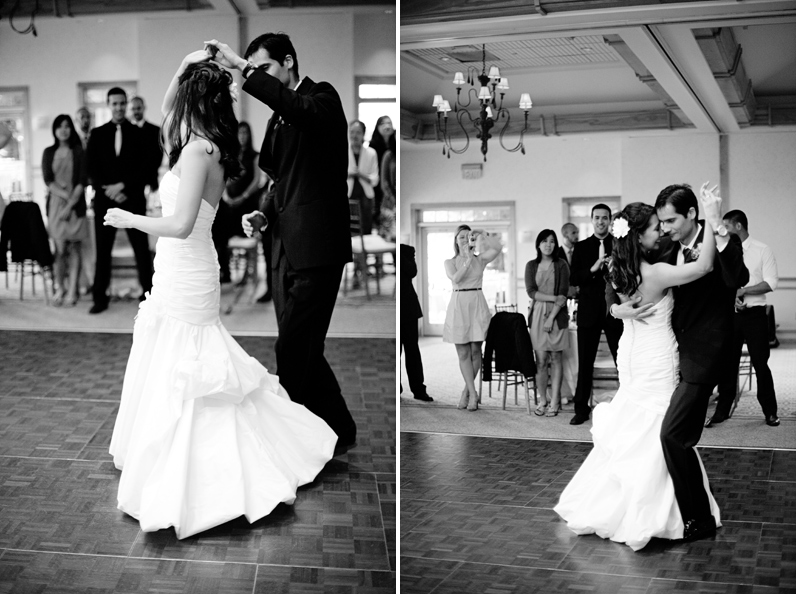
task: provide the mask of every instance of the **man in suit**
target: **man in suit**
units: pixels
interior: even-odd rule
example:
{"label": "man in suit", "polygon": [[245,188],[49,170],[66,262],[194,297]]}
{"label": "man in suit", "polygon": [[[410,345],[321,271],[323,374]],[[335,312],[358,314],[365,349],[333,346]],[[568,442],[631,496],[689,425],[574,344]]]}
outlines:
{"label": "man in suit", "polygon": [[244,80],[243,90],[273,110],[260,153],[259,166],[275,182],[261,204],[261,211],[243,216],[243,228],[248,234],[267,225],[272,234],[273,297],[279,332],[276,344],[277,374],[291,398],[325,420],[338,436],[338,448],[353,445],[356,440],[356,425],[347,407],[335,375],[324,356],[324,344],[345,265],[352,260],[347,191],[348,145],[348,124],[338,93],[331,84],[300,77],[297,54],[288,36],[283,33],[266,33],[252,40],[242,59],[226,45],[215,40],[205,43],[218,49],[214,59],[223,66],[241,70]]}
{"label": "man in suit", "polygon": [[400,335],[401,347],[405,356],[405,365],[411,391],[415,399],[426,402],[432,402],[433,398],[427,394],[424,378],[422,359],[418,343],[418,324],[417,320],[423,316],[422,309],[411,280],[417,276],[417,268],[414,248],[408,245],[400,244]]}
{"label": "man in suit", "polygon": [[161,128],[145,120],[144,116],[146,108],[143,98],[137,96],[132,98],[130,102],[131,122],[139,128],[142,132],[144,147],[143,161],[144,163],[146,184],[150,186],[150,191],[156,191],[159,186],[158,173],[163,157],[163,151],[160,141]]}
{"label": "man in suit", "polygon": [[82,106],[77,110],[76,115],[77,133],[81,140],[82,146],[84,151],[87,150],[88,141],[90,136],[91,128],[91,115],[89,111],[86,107]]}
{"label": "man in suit", "polygon": [[[571,268],[572,264],[572,258],[574,250],[574,245],[579,241],[579,230],[577,226],[570,222],[566,222],[561,229],[562,240],[559,249],[559,258],[564,259]],[[578,293],[578,288],[571,284],[568,291],[568,298],[576,298]]]}
{"label": "man in suit", "polygon": [[611,215],[611,209],[606,204],[597,204],[592,208],[591,218],[594,229],[594,234],[575,244],[571,266],[570,283],[580,288],[577,315],[578,367],[578,378],[576,390],[573,399],[576,413],[570,421],[571,425],[580,425],[589,419],[591,412],[590,402],[593,379],[594,365],[601,335],[604,331],[615,364],[618,344],[623,328],[622,322],[607,315],[605,291],[605,282],[606,259],[611,254],[613,243],[609,230]]}
{"label": "man in suit", "polygon": [[770,353],[765,294],[776,289],[778,282],[777,267],[773,252],[769,246],[751,237],[748,231],[748,218],[742,210],[732,210],[724,215],[723,223],[730,234],[739,238],[742,243],[744,264],[749,271],[750,279],[748,284],[738,289],[736,295],[732,342],[718,387],[718,398],[715,412],[704,426],[710,428],[728,419],[736,395],[738,372],[743,344],[746,341],[750,359],[757,376],[757,397],[762,409],[767,425],[774,427],[780,424],[777,414],[778,409],[772,374],[768,364]]}
{"label": "man in suit", "polygon": [[[103,224],[108,208],[120,208],[136,214],[146,215],[146,208],[144,167],[140,156],[144,153],[141,131],[125,118],[127,103],[126,93],[122,88],[114,87],[108,91],[107,102],[112,114],[112,120],[92,130],[88,145],[88,166],[90,182],[95,192],[94,203],[96,243],[96,259],[93,289],[93,305],[89,312],[97,315],[108,308],[109,298],[107,294],[111,275],[111,254],[117,228]],[[151,290],[153,270],[147,235],[139,230],[129,228],[127,232],[135,257],[139,281],[142,288],[141,300]]]}
{"label": "man in suit", "polygon": [[[730,236],[719,215],[721,199],[705,187],[701,190],[707,198],[706,214],[716,232],[716,255],[712,271],[700,279],[674,289],[674,308],[671,322],[678,343],[681,380],[673,395],[662,424],[661,439],[663,450],[685,527],[683,539],[694,540],[715,533],[716,526],[703,483],[699,459],[693,448],[700,439],[710,397],[721,376],[726,359],[727,347],[732,342],[734,306],[737,289],[749,281],[749,272],[744,264],[740,240]],[[665,187],[658,196],[655,204],[662,231],[670,237],[675,247],[662,257],[674,266],[696,259],[704,232],[705,223],[698,221],[698,202],[689,185],[682,184]],[[610,305],[611,315],[623,319],[638,319],[649,316],[648,307],[635,309],[633,300],[620,305]]]}

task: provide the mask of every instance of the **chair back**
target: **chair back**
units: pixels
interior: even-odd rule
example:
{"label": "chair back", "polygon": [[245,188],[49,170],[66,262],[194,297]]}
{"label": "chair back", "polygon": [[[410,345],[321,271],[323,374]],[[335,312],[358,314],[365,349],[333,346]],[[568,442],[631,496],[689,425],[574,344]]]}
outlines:
{"label": "chair back", "polygon": [[496,304],[495,309],[496,313],[501,312],[512,312],[517,313],[517,304]]}

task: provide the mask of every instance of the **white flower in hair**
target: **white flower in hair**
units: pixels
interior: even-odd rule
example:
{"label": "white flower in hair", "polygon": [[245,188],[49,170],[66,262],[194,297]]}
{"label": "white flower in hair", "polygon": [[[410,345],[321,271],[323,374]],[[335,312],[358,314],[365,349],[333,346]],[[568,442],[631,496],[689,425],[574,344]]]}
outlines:
{"label": "white flower in hair", "polygon": [[237,82],[233,82],[230,86],[229,88],[231,97],[232,97],[233,102],[237,102],[239,98],[239,94]]}
{"label": "white flower in hair", "polygon": [[613,236],[617,238],[623,238],[628,234],[629,230],[629,226],[628,222],[625,218],[619,217],[613,223],[610,231]]}

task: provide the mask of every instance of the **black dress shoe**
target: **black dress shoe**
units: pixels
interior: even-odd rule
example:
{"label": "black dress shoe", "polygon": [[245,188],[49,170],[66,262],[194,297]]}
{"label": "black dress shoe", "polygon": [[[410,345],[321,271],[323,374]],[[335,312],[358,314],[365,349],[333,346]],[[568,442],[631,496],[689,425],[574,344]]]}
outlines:
{"label": "black dress shoe", "polygon": [[272,300],[272,296],[271,291],[266,291],[261,297],[257,299],[257,303],[266,303],[271,301]]}
{"label": "black dress shoe", "polygon": [[687,542],[693,541],[715,535],[716,529],[716,524],[715,520],[712,516],[707,519],[701,520],[692,519],[686,522],[684,527],[683,540]]}
{"label": "black dress shoe", "polygon": [[571,426],[572,425],[579,425],[584,423],[589,420],[589,417],[587,416],[577,414],[573,416],[573,417],[570,421]]}
{"label": "black dress shoe", "polygon": [[728,417],[722,414],[718,413],[714,413],[714,415],[708,419],[705,425],[706,428],[710,428],[725,421]]}
{"label": "black dress shoe", "polygon": [[98,314],[108,309],[108,304],[106,303],[94,303],[92,307],[90,308],[89,313],[90,314]]}
{"label": "black dress shoe", "polygon": [[775,415],[768,415],[765,422],[769,426],[775,427],[780,425],[780,421],[778,417]]}
{"label": "black dress shoe", "polygon": [[425,402],[433,402],[433,398],[429,396],[426,394],[422,394],[420,395],[416,395],[415,394],[414,399],[419,400]]}

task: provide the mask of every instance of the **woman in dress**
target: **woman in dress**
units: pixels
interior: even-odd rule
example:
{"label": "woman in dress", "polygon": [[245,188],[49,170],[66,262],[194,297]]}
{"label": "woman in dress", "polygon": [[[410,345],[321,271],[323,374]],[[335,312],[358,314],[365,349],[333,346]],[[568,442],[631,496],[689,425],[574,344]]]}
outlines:
{"label": "woman in dress", "polygon": [[[389,151],[396,152],[396,136],[392,121],[389,116],[384,115],[378,118],[376,125],[369,142],[369,148],[376,151],[380,178],[383,174],[382,167],[385,154]],[[379,224],[383,194],[382,188],[378,184],[375,188],[374,223]]]}
{"label": "woman in dress", "polygon": [[[81,266],[81,243],[89,238],[86,214],[85,188],[87,181],[86,160],[80,139],[69,115],[61,114],[53,120],[52,130],[55,143],[44,150],[42,160],[42,169],[44,181],[47,188],[47,209],[49,233],[55,244],[54,275],[57,287],[53,305],[60,306],[65,303],[73,307],[78,301],[78,283]],[[68,288],[65,284],[67,261],[69,272]]]}
{"label": "woman in dress", "polygon": [[477,410],[479,397],[476,390],[474,380],[481,368],[482,355],[481,345],[485,338],[492,315],[482,291],[483,274],[485,267],[501,253],[498,238],[493,238],[481,230],[473,230],[467,225],[460,225],[457,229],[454,241],[454,258],[444,261],[446,273],[453,285],[453,291],[447,310],[443,330],[443,341],[455,344],[458,356],[460,370],[465,381],[465,387],[458,405],[459,409]]}
{"label": "woman in dress", "polygon": [[349,148],[348,155],[349,159],[347,183],[349,200],[356,201],[360,206],[362,234],[367,235],[371,234],[373,225],[375,189],[379,180],[379,167],[378,158],[375,150],[369,147],[364,146],[365,124],[358,120],[349,123]]}
{"label": "woman in dress", "polygon": [[[678,539],[683,537],[684,524],[664,457],[660,439],[662,421],[677,383],[679,363],[677,345],[671,325],[671,315],[674,303],[671,288],[700,278],[711,271],[716,248],[712,229],[706,229],[701,251],[696,261],[677,266],[648,261],[649,253],[659,247],[660,225],[653,207],[639,202],[628,205],[615,216],[611,229],[614,241],[610,270],[610,280],[623,300],[634,299],[641,306],[651,304],[652,315],[642,320],[625,320],[617,358],[620,387],[612,401],[598,404],[593,411],[593,449],[563,492],[555,510],[576,534],[591,534],[625,543],[634,550],[642,549],[651,538]],[[720,525],[718,507],[711,494],[710,505],[716,524]],[[703,200],[704,212],[712,207]],[[707,486],[707,477],[702,467],[703,481]]]}
{"label": "woman in dress", "polygon": [[230,275],[228,242],[234,235],[244,236],[241,224],[242,215],[259,208],[261,177],[258,162],[259,153],[254,149],[250,125],[244,121],[238,123],[238,138],[240,145],[238,159],[242,168],[239,176],[226,179],[225,190],[219,203],[212,229],[212,234],[219,260],[221,283],[227,283],[231,281]]}
{"label": "woman in dress", "polygon": [[110,208],[104,224],[136,229],[159,236],[152,291],[141,305],[134,327],[133,344],[126,370],[120,407],[109,448],[117,468],[122,470],[118,493],[118,508],[137,519],[145,532],[173,527],[180,540],[243,515],[252,523],[270,513],[280,502],[293,503],[298,486],[311,482],[333,455],[337,437],[327,424],[301,405],[293,403],[279,381],[237,344],[219,321],[219,267],[211,237],[211,225],[227,179],[239,173],[237,127],[230,90],[231,75],[208,60],[211,55],[203,49],[185,57],[164,98],[170,169],[159,185],[164,217],[152,218]]}
{"label": "woman in dress", "polygon": [[[541,397],[535,412],[537,416],[555,417],[561,409],[561,400],[560,395],[563,378],[562,353],[568,346],[568,311],[566,306],[569,287],[569,267],[564,259],[559,258],[559,248],[556,233],[550,229],[544,229],[536,238],[537,259],[527,262],[525,273],[526,292],[533,301],[528,321],[537,367],[536,384],[540,391]],[[549,360],[552,369],[551,396],[549,402],[547,396],[548,374],[547,368]]]}

